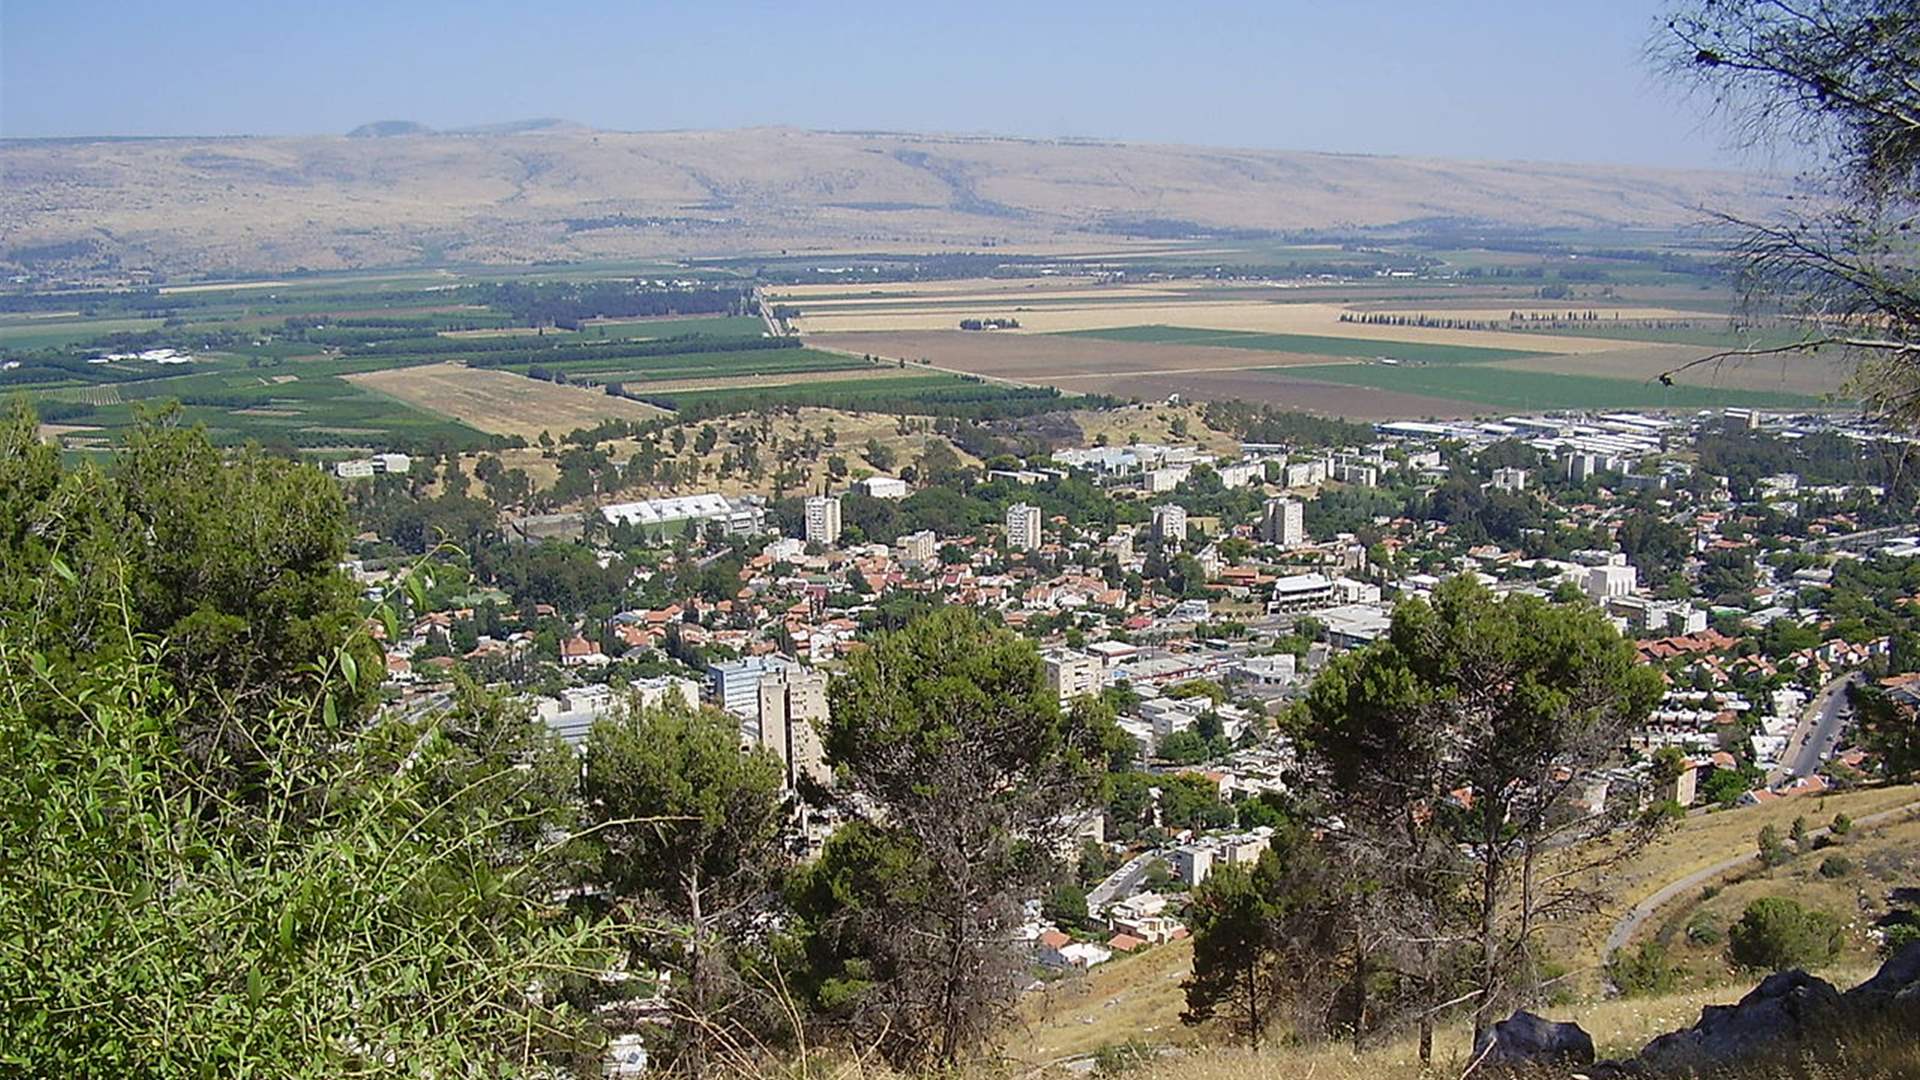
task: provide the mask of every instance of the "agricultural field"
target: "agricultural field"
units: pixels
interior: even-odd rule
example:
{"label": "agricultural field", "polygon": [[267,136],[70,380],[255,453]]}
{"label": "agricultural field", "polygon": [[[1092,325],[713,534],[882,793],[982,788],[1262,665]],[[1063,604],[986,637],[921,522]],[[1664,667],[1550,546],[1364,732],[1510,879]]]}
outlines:
{"label": "agricultural field", "polygon": [[430,415],[437,415],[485,433],[536,440],[543,431],[556,438],[581,427],[590,427],[605,419],[646,420],[666,415],[663,409],[594,390],[533,379],[504,370],[472,368],[448,362],[360,373],[346,378],[352,385]]}
{"label": "agricultural field", "polygon": [[1543,355],[1540,351],[1435,343],[1389,341],[1322,335],[1256,333],[1244,331],[1220,331],[1167,326],[1148,326],[1074,332],[1076,336],[1118,341],[1197,345],[1323,357],[1389,358],[1409,364],[1452,364],[1485,362]]}
{"label": "agricultural field", "polygon": [[[840,286],[770,290],[775,301],[799,310],[788,319],[811,345],[1017,383],[1131,398],[1249,399],[1354,419],[1467,416],[1518,410],[1760,408],[1820,409],[1845,388],[1852,370],[1841,357],[1768,356],[1694,366],[1692,362],[1719,350],[1776,346],[1797,337],[1791,325],[1738,329],[1729,321],[1726,296],[1670,280],[1542,299],[1510,284],[1457,284],[1446,290],[1424,281],[1302,286],[1186,279],[1131,283],[1061,278],[1041,282],[984,280],[875,286],[865,291]],[[1016,328],[960,331],[960,319],[1015,319]]]}
{"label": "agricultural field", "polygon": [[1417,395],[1492,407],[1497,410],[1695,409],[1708,407],[1811,408],[1820,405],[1818,399],[1802,394],[1740,389],[1679,383],[1670,387],[1653,380],[1635,380],[1522,369],[1501,365],[1428,366],[1423,367],[1368,364],[1341,364],[1290,368],[1288,372],[1296,378]]}

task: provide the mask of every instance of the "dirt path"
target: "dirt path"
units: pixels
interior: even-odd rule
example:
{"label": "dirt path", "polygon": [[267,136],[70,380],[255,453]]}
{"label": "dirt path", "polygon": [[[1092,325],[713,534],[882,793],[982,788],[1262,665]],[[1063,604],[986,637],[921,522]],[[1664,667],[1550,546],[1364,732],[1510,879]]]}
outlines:
{"label": "dirt path", "polygon": [[[1626,946],[1644,923],[1666,904],[1680,895],[1757,859],[1758,853],[1754,852],[1727,859],[1687,875],[1662,887],[1636,905],[1615,924],[1607,939],[1605,954],[1609,955]],[[1855,819],[1855,827],[1869,826],[1905,814],[1920,810],[1920,800]],[[1817,839],[1831,832],[1826,826],[1809,831],[1810,838]]]}

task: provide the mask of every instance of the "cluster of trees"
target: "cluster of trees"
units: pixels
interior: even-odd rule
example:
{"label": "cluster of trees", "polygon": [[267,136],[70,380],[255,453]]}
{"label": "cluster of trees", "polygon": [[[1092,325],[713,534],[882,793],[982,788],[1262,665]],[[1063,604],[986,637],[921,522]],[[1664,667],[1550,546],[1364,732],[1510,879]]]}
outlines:
{"label": "cluster of trees", "polygon": [[751,290],[738,286],[692,287],[660,287],[636,281],[604,280],[588,282],[534,282],[514,281],[466,285],[457,290],[459,302],[480,304],[511,313],[522,326],[554,325],[573,328],[586,319],[650,317],[680,314],[726,314],[753,313]]}
{"label": "cluster of trees", "polygon": [[[595,726],[578,758],[526,709],[464,682],[443,708],[374,714],[372,694],[383,666],[369,629],[428,606],[424,568],[370,609],[337,570],[348,529],[339,490],[319,471],[255,454],[221,455],[197,430],[143,427],[108,467],[64,468],[18,409],[0,438],[0,756],[0,980],[17,989],[0,1009],[0,1061],[37,1076],[239,1068],[390,1075],[596,1068],[609,1033],[638,1020],[648,998],[667,1005],[668,1029],[646,1028],[657,1059],[694,1073],[834,1040],[879,1051],[900,1069],[958,1062],[992,1045],[1018,993],[1020,902],[1070,880],[1061,858],[1078,819],[1095,810],[1109,761],[1130,749],[1101,701],[1062,710],[1032,644],[961,608],[936,611],[875,635],[835,685],[826,748],[834,788],[802,787],[848,820],[815,862],[797,864],[783,767],[768,751],[741,752],[733,718],[672,703],[624,711]],[[563,581],[600,568],[566,566],[559,547],[531,549],[497,573]]]}
{"label": "cluster of trees", "polygon": [[[1597,610],[1515,595],[1500,600],[1463,576],[1436,588],[1432,602],[1402,605],[1385,640],[1335,659],[1316,681],[1294,725],[1312,784],[1300,812],[1338,824],[1319,833],[1286,833],[1266,865],[1211,877],[1196,893],[1196,962],[1187,990],[1191,1019],[1224,1018],[1253,1041],[1274,1018],[1290,1012],[1297,1032],[1349,1032],[1356,1041],[1384,1026],[1414,1022],[1429,1053],[1434,1019],[1449,1005],[1470,1004],[1477,1029],[1537,992],[1545,977],[1537,940],[1543,924],[1598,902],[1589,872],[1643,845],[1671,818],[1671,806],[1643,813],[1625,792],[1596,809],[1579,789],[1589,771],[1605,763],[1661,695],[1659,674],[1635,664],[1633,651]],[[1570,845],[1603,832],[1615,837],[1604,849]],[[1560,854],[1552,874],[1542,867],[1548,852]]]}

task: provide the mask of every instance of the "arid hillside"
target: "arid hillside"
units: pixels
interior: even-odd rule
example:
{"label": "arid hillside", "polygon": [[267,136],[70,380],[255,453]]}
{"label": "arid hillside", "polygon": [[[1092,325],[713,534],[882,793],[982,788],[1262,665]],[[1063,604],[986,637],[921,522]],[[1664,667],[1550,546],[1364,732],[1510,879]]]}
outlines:
{"label": "arid hillside", "polygon": [[465,262],[515,262],[810,250],[1097,250],[1115,237],[1381,225],[1431,218],[1464,218],[1533,226],[1669,227],[1699,221],[1702,207],[1753,211],[1781,195],[1780,182],[1725,173],[1530,163],[1494,163],[1168,146],[768,129],[614,134],[559,124],[533,131],[367,137],[17,140],[0,142],[0,263],[16,269],[138,267],[178,276]]}

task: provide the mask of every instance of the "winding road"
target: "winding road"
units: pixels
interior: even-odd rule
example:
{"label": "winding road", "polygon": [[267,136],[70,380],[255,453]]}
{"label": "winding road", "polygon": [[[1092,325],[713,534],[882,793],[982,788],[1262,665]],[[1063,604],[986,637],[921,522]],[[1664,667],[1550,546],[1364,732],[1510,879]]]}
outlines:
{"label": "winding road", "polygon": [[[1643,900],[1617,921],[1607,939],[1606,954],[1610,955],[1627,944],[1645,922],[1663,906],[1678,896],[1757,859],[1757,851],[1721,861],[1669,883]],[[1855,828],[1868,826],[1920,810],[1920,800],[1855,819]],[[1816,839],[1827,835],[1831,829],[1822,827],[1810,831],[1810,837]]]}

